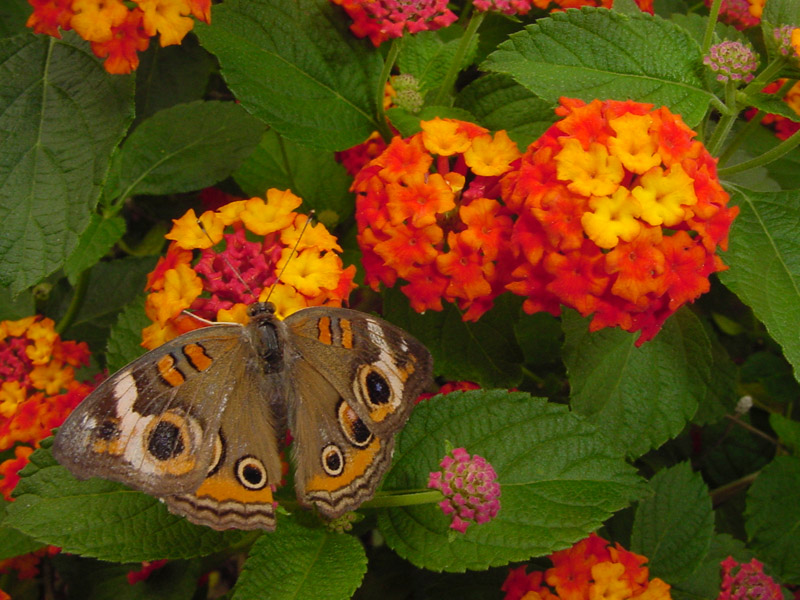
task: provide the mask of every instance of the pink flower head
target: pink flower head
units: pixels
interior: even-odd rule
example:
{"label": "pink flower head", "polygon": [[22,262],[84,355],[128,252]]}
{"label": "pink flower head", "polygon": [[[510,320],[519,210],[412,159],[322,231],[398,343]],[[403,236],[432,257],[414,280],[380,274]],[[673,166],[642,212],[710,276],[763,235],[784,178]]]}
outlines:
{"label": "pink flower head", "polygon": [[737,41],[725,41],[711,47],[708,54],[703,59],[704,64],[717,74],[717,80],[722,82],[735,81],[750,82],[754,77],[753,73],[758,68],[758,61],[754,51],[744,44]]}
{"label": "pink flower head", "polygon": [[499,498],[501,490],[496,473],[492,467],[482,456],[476,455],[470,456],[464,448],[456,448],[442,459],[440,465],[443,470],[430,473],[428,487],[441,491],[445,498],[438,504],[445,515],[452,515],[451,529],[464,534],[471,523],[483,524],[495,517],[500,508]]}
{"label": "pink flower head", "polygon": [[427,30],[434,30],[451,25],[457,20],[457,15],[447,8],[447,0],[333,0],[336,4],[340,4],[354,21],[350,29],[357,37],[369,37],[376,47],[387,39],[402,37],[405,31],[412,34]]}
{"label": "pink flower head", "polygon": [[533,0],[474,0],[473,5],[479,11],[494,11],[509,15],[525,15],[530,11],[533,5]]}
{"label": "pink flower head", "polygon": [[[739,563],[730,556],[721,562],[722,572],[722,582],[720,594],[716,600],[782,600],[783,595],[779,584],[763,572],[763,564],[754,558],[748,563]],[[733,569],[738,569],[735,575]]]}

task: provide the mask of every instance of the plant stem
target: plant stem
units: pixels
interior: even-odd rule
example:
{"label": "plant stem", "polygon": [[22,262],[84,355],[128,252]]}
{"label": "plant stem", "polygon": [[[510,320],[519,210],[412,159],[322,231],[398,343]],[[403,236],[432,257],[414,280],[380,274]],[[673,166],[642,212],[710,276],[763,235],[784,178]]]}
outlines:
{"label": "plant stem", "polygon": [[440,491],[436,490],[423,490],[425,491],[407,492],[393,494],[389,493],[380,493],[370,500],[361,505],[366,508],[376,508],[406,506],[426,504],[431,504],[441,501],[444,497]]}
{"label": "plant stem", "polygon": [[709,15],[701,49],[702,56],[708,53],[712,41],[715,28],[717,22],[722,0],[713,0],[709,11]]}
{"label": "plant stem", "polygon": [[749,136],[755,128],[759,126],[760,122],[764,115],[764,111],[758,111],[756,115],[745,124],[737,133],[734,138],[719,157],[718,164],[719,168],[727,162],[738,148]]}
{"label": "plant stem", "polygon": [[732,166],[723,168],[718,170],[718,176],[723,177],[765,165],[783,156],[800,144],[800,129],[790,137],[770,150],[756,158],[736,164]]}
{"label": "plant stem", "polygon": [[55,331],[60,334],[67,330],[74,320],[84,301],[88,287],[89,273],[88,269],[83,271],[77,276],[77,280],[74,288],[74,292],[67,310],[55,327]]}
{"label": "plant stem", "polygon": [[714,157],[718,154],[724,141],[729,133],[737,117],[737,113],[736,106],[737,102],[736,97],[736,84],[732,81],[727,81],[725,88],[725,105],[727,109],[727,114],[722,114],[720,119],[707,145],[709,151]]}
{"label": "plant stem", "polygon": [[776,439],[770,436],[759,429],[755,427],[733,415],[725,415],[729,420],[753,434],[758,436],[764,439],[777,446],[780,442]]}
{"label": "plant stem", "polygon": [[747,487],[753,483],[760,473],[761,471],[749,474],[739,479],[717,488],[711,492],[712,505],[715,507],[720,505],[729,498],[737,493],[742,489]]}
{"label": "plant stem", "polygon": [[434,106],[443,105],[450,94],[455,83],[456,78],[461,69],[465,57],[472,40],[485,17],[486,12],[473,11],[458,47],[433,101]]}
{"label": "plant stem", "polygon": [[383,102],[385,86],[388,81],[395,63],[402,47],[402,38],[395,38],[392,41],[385,59],[383,68],[378,79],[378,86],[375,91],[376,111],[376,119],[378,130],[381,136],[386,143],[390,142],[393,136],[391,129],[389,127],[385,113],[384,102]]}

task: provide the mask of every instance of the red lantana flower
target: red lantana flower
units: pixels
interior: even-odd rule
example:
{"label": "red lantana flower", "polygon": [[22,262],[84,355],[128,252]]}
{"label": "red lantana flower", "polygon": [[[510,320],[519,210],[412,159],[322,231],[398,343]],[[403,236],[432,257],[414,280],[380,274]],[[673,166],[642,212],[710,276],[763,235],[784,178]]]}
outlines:
{"label": "red lantana flower", "polygon": [[677,115],[649,104],[596,100],[589,104],[576,100],[563,99],[557,113],[563,117],[530,146],[516,167],[502,178],[503,198],[515,217],[511,238],[518,246],[519,263],[514,268],[506,289],[528,297],[523,307],[530,313],[545,310],[558,315],[561,304],[574,308],[584,316],[593,315],[591,330],[612,326],[641,332],[637,345],[652,338],[671,314],[709,289],[708,275],[725,268],[715,251],[726,248],[729,228],[739,209],[727,207],[728,197],[716,177],[716,162]]}
{"label": "red lantana flower", "polygon": [[475,320],[491,307],[493,299],[504,290],[504,265],[512,260],[511,235],[512,215],[500,200],[499,178],[519,156],[519,151],[503,130],[493,135],[485,129],[467,122],[438,118],[422,123],[422,132],[407,139],[395,137],[383,153],[368,163],[357,175],[352,188],[357,194],[356,215],[367,283],[376,289],[382,284],[393,287],[398,279],[404,282],[402,289],[416,311],[443,310],[442,300],[457,303],[464,312],[464,320]]}

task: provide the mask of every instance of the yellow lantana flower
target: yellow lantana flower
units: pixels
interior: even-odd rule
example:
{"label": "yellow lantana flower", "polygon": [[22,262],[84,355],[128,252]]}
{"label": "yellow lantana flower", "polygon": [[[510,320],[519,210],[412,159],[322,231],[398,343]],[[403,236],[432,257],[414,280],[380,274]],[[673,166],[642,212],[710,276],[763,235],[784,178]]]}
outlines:
{"label": "yellow lantana flower", "polygon": [[659,167],[654,167],[640,178],[640,185],[632,189],[632,194],[639,202],[641,206],[641,218],[649,224],[655,226],[662,225],[670,227],[680,223],[686,216],[685,206],[690,206],[697,203],[697,198],[694,191],[693,179],[687,175],[678,162],[670,167],[666,173]]}
{"label": "yellow lantana flower", "polygon": [[649,115],[636,115],[629,112],[620,117],[609,120],[609,125],[618,135],[608,139],[608,146],[611,153],[619,158],[625,168],[634,173],[641,174],[662,162],[657,145],[649,133],[649,129],[654,119]]}
{"label": "yellow lantana flower", "polygon": [[84,39],[91,42],[105,42],[112,39],[112,27],[118,26],[124,22],[129,12],[121,0],[73,0],[72,9],[75,14],[70,21],[71,27]]}
{"label": "yellow lantana flower", "polygon": [[190,3],[186,0],[136,0],[139,7],[144,12],[143,21],[145,32],[151,37],[158,33],[160,34],[160,43],[162,47],[175,44],[180,44],[185,35],[193,28],[194,21],[187,16],[192,12]]}
{"label": "yellow lantana flower", "polygon": [[337,255],[330,252],[321,255],[317,250],[309,248],[293,255],[291,248],[285,248],[276,269],[281,273],[280,280],[285,283],[294,287],[302,294],[313,298],[321,293],[322,289],[334,289],[338,286],[341,272],[341,260]]}
{"label": "yellow lantana flower", "polygon": [[[164,238],[176,241],[181,248],[188,250],[209,248],[222,239],[224,224],[213,211],[206,211],[198,219],[193,209],[189,209],[181,218],[173,220],[173,228]],[[198,224],[198,220],[202,225],[202,227]]]}
{"label": "yellow lantana flower", "polygon": [[245,208],[239,213],[239,217],[247,229],[256,234],[261,236],[281,230],[291,225],[294,221],[295,216],[292,212],[301,205],[302,200],[288,190],[284,191],[269,189],[266,202],[261,198],[255,197],[245,201]]}
{"label": "yellow lantana flower", "polygon": [[567,188],[572,192],[586,196],[607,196],[613,194],[619,186],[624,174],[622,164],[619,158],[609,155],[606,147],[597,143],[591,143],[588,151],[584,150],[578,139],[570,138],[564,141],[562,150],[555,156],[558,178],[563,181],[569,181]]}
{"label": "yellow lantana flower", "polygon": [[442,156],[449,156],[458,153],[463,153],[471,146],[471,140],[466,131],[459,131],[459,124],[455,122],[442,119],[438,117],[430,121],[422,121],[421,126],[423,131],[422,140],[424,146],[430,153]]}
{"label": "yellow lantana flower", "polygon": [[641,207],[639,203],[625,187],[618,187],[612,196],[594,197],[590,199],[589,205],[593,212],[586,212],[581,218],[581,223],[587,236],[601,248],[608,249],[615,247],[621,239],[629,242],[637,236],[641,228],[641,223],[637,219],[641,214]]}
{"label": "yellow lantana flower", "polygon": [[475,174],[485,176],[498,176],[510,170],[510,163],[517,159],[520,155],[517,145],[511,140],[505,131],[501,130],[495,134],[494,138],[488,134],[474,138],[471,145],[464,153],[465,162]]}
{"label": "yellow lantana flower", "polygon": [[602,562],[595,565],[591,568],[591,572],[594,583],[589,587],[589,600],[627,600],[631,598],[632,591],[630,586],[627,581],[622,577],[625,573],[625,565],[618,563]]}

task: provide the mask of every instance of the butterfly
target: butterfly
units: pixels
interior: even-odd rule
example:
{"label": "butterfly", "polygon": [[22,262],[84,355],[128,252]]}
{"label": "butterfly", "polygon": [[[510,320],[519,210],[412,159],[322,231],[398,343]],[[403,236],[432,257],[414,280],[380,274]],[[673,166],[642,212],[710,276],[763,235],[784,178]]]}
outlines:
{"label": "butterfly", "polygon": [[71,414],[57,432],[52,449],[57,460],[79,478],[100,477],[115,480],[162,499],[171,512],[215,529],[275,529],[276,509],[273,493],[282,476],[280,450],[287,428],[292,436],[295,490],[299,503],[333,520],[372,497],[390,463],[396,433],[405,425],[415,400],[431,381],[432,359],[427,349],[411,335],[383,320],[355,310],[327,307],[305,308],[280,321],[271,302],[251,304],[248,324],[218,323],[185,333],[136,359],[99,385]]}

